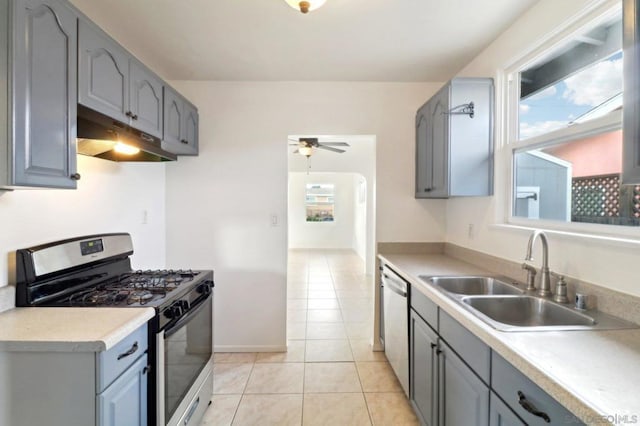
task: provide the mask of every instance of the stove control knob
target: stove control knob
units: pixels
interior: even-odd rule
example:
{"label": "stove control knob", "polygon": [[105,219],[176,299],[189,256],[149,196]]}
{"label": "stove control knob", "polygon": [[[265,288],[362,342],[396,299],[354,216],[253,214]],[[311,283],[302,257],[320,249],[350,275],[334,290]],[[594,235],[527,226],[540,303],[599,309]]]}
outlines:
{"label": "stove control knob", "polygon": [[179,301],[168,308],[165,312],[165,316],[171,319],[175,319],[181,317],[183,314],[183,310],[181,305],[180,307]]}
{"label": "stove control knob", "polygon": [[201,294],[208,295],[210,292],[211,294],[211,287],[209,282],[202,284],[198,287],[197,291]]}
{"label": "stove control knob", "polygon": [[181,308],[182,312],[185,312],[189,310],[190,306],[189,301],[187,300],[179,300],[179,301],[175,303]]}

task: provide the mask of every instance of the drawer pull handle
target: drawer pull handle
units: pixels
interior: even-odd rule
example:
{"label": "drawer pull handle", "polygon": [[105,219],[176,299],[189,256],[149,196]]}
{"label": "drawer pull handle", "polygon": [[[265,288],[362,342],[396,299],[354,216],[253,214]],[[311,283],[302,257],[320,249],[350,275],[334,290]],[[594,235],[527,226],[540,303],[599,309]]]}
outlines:
{"label": "drawer pull handle", "polygon": [[527,400],[522,391],[518,391],[519,403],[524,409],[530,413],[535,416],[540,417],[547,423],[551,423],[550,417],[545,413],[537,410],[533,404]]}
{"label": "drawer pull handle", "polygon": [[118,355],[117,360],[121,360],[121,359],[129,356],[136,352],[138,349],[138,342],[136,341],[131,348],[127,351]]}

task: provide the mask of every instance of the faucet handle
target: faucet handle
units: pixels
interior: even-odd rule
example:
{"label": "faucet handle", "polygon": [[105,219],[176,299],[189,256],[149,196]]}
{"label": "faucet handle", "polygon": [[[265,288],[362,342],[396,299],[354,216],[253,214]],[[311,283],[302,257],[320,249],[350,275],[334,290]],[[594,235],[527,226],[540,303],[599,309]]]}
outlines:
{"label": "faucet handle", "polygon": [[535,284],[535,279],[537,271],[536,271],[535,267],[534,267],[530,265],[525,262],[521,265],[522,269],[523,269],[527,271],[527,285],[526,290],[528,291],[532,291],[536,289]]}
{"label": "faucet handle", "polygon": [[569,301],[567,294],[567,284],[563,275],[551,272],[551,276],[552,275],[557,278],[555,290],[555,294],[553,298],[554,301],[560,303],[568,303]]}

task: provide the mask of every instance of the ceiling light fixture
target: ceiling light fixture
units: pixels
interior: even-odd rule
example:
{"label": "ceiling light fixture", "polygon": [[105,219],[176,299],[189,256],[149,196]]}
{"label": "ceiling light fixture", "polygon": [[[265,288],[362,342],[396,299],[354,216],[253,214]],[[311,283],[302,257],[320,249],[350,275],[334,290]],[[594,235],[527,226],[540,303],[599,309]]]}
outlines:
{"label": "ceiling light fixture", "polygon": [[306,156],[306,157],[310,157],[313,153],[313,148],[309,146],[304,146],[306,147],[300,147],[298,150],[300,154]]}
{"label": "ceiling light fixture", "polygon": [[305,14],[309,12],[319,8],[324,4],[326,0],[306,0],[301,1],[297,0],[285,0],[287,4],[288,4],[293,8]]}

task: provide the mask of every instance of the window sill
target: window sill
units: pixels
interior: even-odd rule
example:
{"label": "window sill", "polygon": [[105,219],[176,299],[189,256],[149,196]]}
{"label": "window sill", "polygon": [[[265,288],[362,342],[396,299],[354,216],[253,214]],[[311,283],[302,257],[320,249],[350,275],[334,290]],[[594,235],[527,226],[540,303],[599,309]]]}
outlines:
{"label": "window sill", "polygon": [[[632,229],[631,236],[628,229],[620,230],[620,234],[611,232],[598,232],[590,230],[586,231],[582,229],[571,230],[563,229],[558,229],[558,225],[554,226],[553,222],[538,223],[540,224],[524,223],[513,223],[493,224],[488,226],[491,229],[516,232],[529,234],[535,230],[543,230],[547,235],[556,236],[562,239],[582,241],[622,247],[627,247],[640,248],[640,229]],[[627,232],[627,235],[622,235],[622,232]],[[607,227],[612,225],[603,225]]]}

